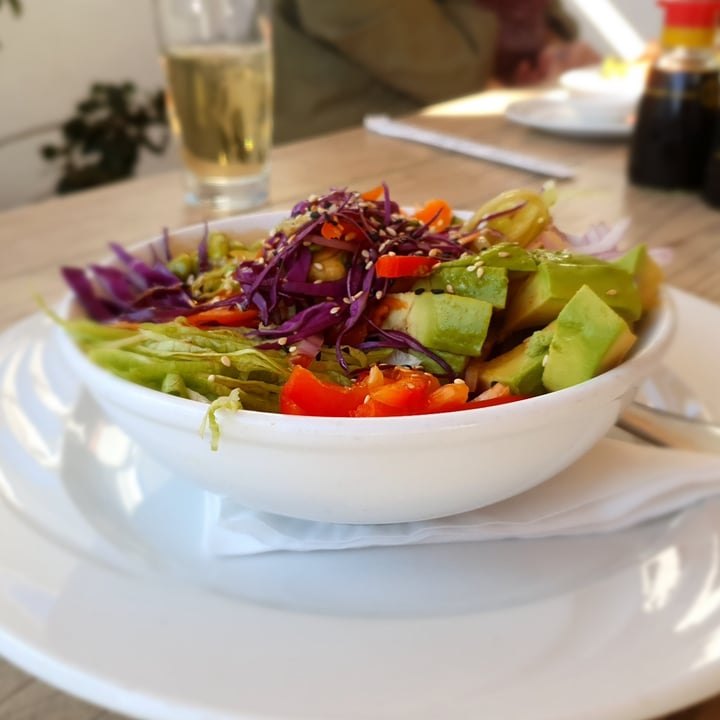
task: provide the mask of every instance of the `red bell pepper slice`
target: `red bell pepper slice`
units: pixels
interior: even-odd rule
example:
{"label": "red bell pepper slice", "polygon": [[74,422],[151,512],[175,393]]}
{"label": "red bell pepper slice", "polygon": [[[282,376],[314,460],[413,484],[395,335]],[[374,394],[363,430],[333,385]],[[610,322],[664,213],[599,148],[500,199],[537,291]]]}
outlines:
{"label": "red bell pepper slice", "polygon": [[375,270],[377,277],[382,278],[391,279],[405,277],[422,277],[427,275],[431,272],[432,268],[440,262],[437,258],[422,256],[413,256],[381,255],[375,263]]}
{"label": "red bell pepper slice", "polygon": [[186,316],[187,323],[197,327],[217,326],[236,327],[257,327],[259,315],[257,309],[241,310],[233,306],[223,306],[202,311]]}
{"label": "red bell pepper slice", "polygon": [[280,409],[283,414],[318,416],[341,417],[348,416],[364,398],[364,393],[361,388],[354,386],[347,387],[322,380],[301,365],[295,365],[289,378],[283,387],[280,396]]}

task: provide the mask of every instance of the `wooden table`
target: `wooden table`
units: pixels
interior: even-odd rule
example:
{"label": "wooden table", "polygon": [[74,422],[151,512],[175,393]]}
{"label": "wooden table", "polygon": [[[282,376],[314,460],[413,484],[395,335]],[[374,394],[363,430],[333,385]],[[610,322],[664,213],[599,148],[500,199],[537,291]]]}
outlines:
{"label": "wooden table", "polygon": [[[567,163],[577,170],[576,180],[560,184],[560,200],[554,212],[559,227],[571,232],[583,232],[590,223],[630,217],[629,241],[674,248],[675,256],[666,273],[672,284],[720,303],[720,212],[707,208],[697,196],[687,193],[671,193],[634,188],[625,181],[627,143],[615,141],[579,141],[545,135],[509,124],[499,113],[509,97],[501,93],[489,93],[438,107],[411,119],[417,124]],[[174,228],[201,218],[203,213],[183,207],[180,174],[163,174],[0,213],[0,248],[3,260],[0,328],[36,310],[35,294],[54,301],[65,291],[57,269],[62,264],[81,264],[107,256],[107,244],[112,240],[127,245],[158,233],[163,226]],[[277,148],[273,155],[272,206],[287,210],[296,200],[332,187],[368,189],[385,180],[397,201],[411,205],[441,195],[455,207],[472,209],[499,192],[515,187],[538,187],[542,180],[538,176],[355,130]],[[0,719],[9,720],[108,720],[121,717],[69,697],[34,680],[0,660]],[[671,716],[675,720],[708,720],[720,716],[720,697]]]}

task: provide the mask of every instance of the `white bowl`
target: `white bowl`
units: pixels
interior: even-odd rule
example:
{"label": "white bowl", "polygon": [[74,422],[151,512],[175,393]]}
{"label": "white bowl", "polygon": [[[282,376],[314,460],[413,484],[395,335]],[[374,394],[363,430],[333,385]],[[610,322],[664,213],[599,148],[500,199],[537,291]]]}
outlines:
{"label": "white bowl", "polygon": [[[93,364],[60,328],[56,333],[64,357],[99,405],[141,448],[187,479],[211,492],[227,496],[253,509],[319,521],[350,523],[384,523],[413,521],[449,515],[488,505],[536,486],[572,463],[607,433],[638,386],[658,364],[671,338],[674,316],[666,296],[644,321],[633,354],[619,367],[578,386],[518,402],[486,408],[423,416],[364,418],[301,417],[252,411],[217,413],[222,427],[218,451],[211,451],[209,439],[198,434],[208,406],[200,402],[174,397],[125,381]],[[267,213],[226,219],[211,224],[211,228],[243,233],[271,229],[285,214]],[[204,229],[201,225],[172,234],[173,247],[197,243]],[[80,313],[74,301],[68,297],[61,312],[68,318]],[[157,239],[131,249],[148,259]]]}
{"label": "white bowl", "polygon": [[560,86],[577,97],[591,97],[618,102],[622,101],[634,105],[639,100],[644,88],[645,82],[646,69],[639,65],[631,67],[624,75],[609,75],[603,72],[602,64],[570,70],[561,75],[558,80]]}

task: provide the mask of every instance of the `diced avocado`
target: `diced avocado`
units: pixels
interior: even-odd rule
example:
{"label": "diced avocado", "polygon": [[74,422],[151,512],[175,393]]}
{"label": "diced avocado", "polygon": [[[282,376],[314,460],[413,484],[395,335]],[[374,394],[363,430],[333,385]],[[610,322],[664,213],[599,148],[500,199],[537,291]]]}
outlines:
{"label": "diced avocado", "polygon": [[[463,355],[432,349],[432,352],[438,356],[447,363],[455,374],[462,374],[466,367],[469,359],[467,355]],[[418,365],[428,372],[438,375],[442,375],[446,373],[446,369],[442,367],[432,359],[419,353],[410,350],[407,354],[413,357]]]}
{"label": "diced avocado", "polygon": [[392,308],[382,325],[385,328],[403,330],[428,348],[468,356],[479,356],[486,337],[494,306],[485,301],[444,292],[438,293],[425,291],[419,294],[413,292],[401,293],[388,296]]}
{"label": "diced avocado", "polygon": [[500,267],[512,272],[519,272],[523,273],[536,271],[537,266],[537,262],[527,250],[515,243],[498,243],[480,252],[478,257],[482,260],[485,266]]}
{"label": "diced avocado", "polygon": [[507,308],[503,328],[503,336],[506,337],[518,330],[544,326],[552,321],[581,286],[588,285],[612,308],[630,322],[638,320],[642,311],[640,295],[632,276],[624,270],[607,263],[592,265],[572,265],[555,262],[543,262],[538,267],[537,271],[526,279],[512,296]]}
{"label": "diced avocado", "polygon": [[471,297],[491,303],[495,308],[504,309],[506,304],[508,285],[507,271],[503,268],[485,267],[477,264],[459,265],[447,263],[442,263],[435,268],[429,276],[416,282],[412,289],[440,290],[445,291],[450,287],[453,294],[462,296]]}
{"label": "diced avocado", "polygon": [[487,389],[495,383],[501,383],[508,386],[513,394],[530,395],[542,394],[545,390],[542,383],[543,363],[554,334],[555,321],[547,327],[534,333],[509,351],[476,367],[479,385],[479,389],[483,390]]}
{"label": "diced avocado", "polygon": [[590,254],[574,253],[569,250],[557,250],[535,249],[529,252],[537,263],[553,262],[571,265],[606,265],[607,261]]}
{"label": "diced avocado", "polygon": [[587,285],[580,288],[560,312],[542,375],[542,382],[547,390],[554,391],[582,383],[620,363],[634,343],[636,339],[627,322]]}
{"label": "diced avocado", "polygon": [[643,310],[647,311],[656,304],[663,277],[663,271],[650,255],[645,245],[638,245],[631,249],[621,257],[615,260],[612,264],[629,272],[635,279],[640,296]]}

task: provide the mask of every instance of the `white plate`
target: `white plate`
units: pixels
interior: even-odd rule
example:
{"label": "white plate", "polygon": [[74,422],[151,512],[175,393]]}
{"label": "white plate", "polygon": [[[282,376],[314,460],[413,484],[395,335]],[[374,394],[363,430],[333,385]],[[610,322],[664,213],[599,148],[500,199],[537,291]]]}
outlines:
{"label": "white plate", "polygon": [[505,114],[509,120],[522,125],[554,134],[582,138],[628,138],[632,131],[634,105],[626,102],[597,98],[574,98],[563,92],[552,92],[547,94],[514,102],[507,107]]}
{"label": "white plate", "polygon": [[[266,555],[218,562],[199,554],[200,493],[143,455],[69,378],[49,341],[49,325],[36,316],[0,335],[0,652],[12,662],[67,691],[127,714],[157,720],[429,720],[480,717],[543,720],[618,720],[654,716],[720,691],[720,552],[720,503],[705,503],[668,518],[612,535],[526,542],[503,542],[323,553]],[[720,338],[707,330],[718,326],[719,308],[676,291],[681,326],[668,363],[707,404],[707,412],[720,418],[720,395],[715,370]]]}

